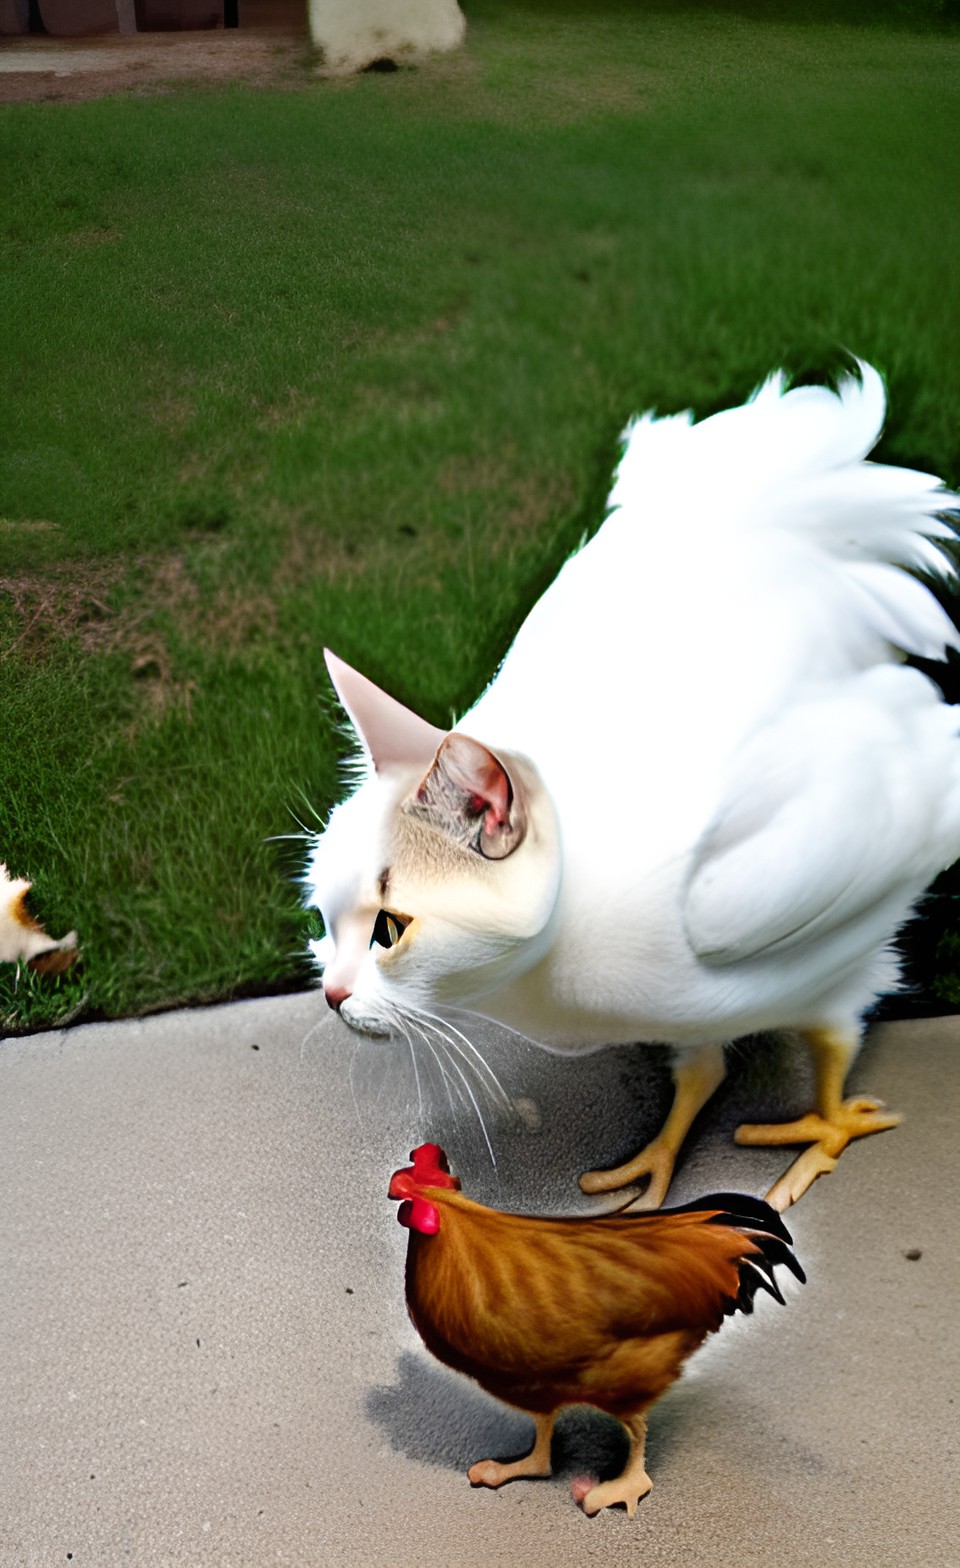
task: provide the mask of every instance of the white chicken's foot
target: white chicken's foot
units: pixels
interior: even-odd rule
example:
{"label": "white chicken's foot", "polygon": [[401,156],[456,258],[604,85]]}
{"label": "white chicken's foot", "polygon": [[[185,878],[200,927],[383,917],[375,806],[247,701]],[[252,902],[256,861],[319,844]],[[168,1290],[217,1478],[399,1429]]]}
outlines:
{"label": "white chicken's foot", "polygon": [[898,1113],[886,1113],[876,1101],[859,1099],[847,1101],[839,1107],[836,1119],[826,1120],[814,1112],[791,1123],[766,1125],[744,1124],[734,1134],[736,1144],[751,1146],[774,1146],[805,1143],[811,1145],[793,1163],[766,1196],[766,1201],[780,1213],[800,1199],[819,1176],[831,1172],[848,1143],[854,1139],[897,1126],[903,1118]]}
{"label": "white chicken's foot", "polygon": [[613,1480],[594,1485],[581,1481],[574,1482],[573,1494],[585,1513],[592,1516],[605,1507],[623,1503],[630,1518],[634,1517],[639,1501],[652,1490],[653,1483],[645,1471],[645,1445],[647,1422],[645,1415],[636,1415],[623,1421],[631,1437],[631,1451],[626,1467],[620,1476]]}
{"label": "white chicken's foot", "polygon": [[678,1152],[657,1138],[635,1157],[621,1166],[608,1170],[597,1170],[586,1172],[580,1178],[581,1190],[590,1194],[605,1192],[629,1186],[644,1177],[650,1177],[646,1189],[629,1207],[633,1209],[654,1209],[661,1206],[668,1191]]}
{"label": "white chicken's foot", "polygon": [[816,1111],[791,1122],[779,1124],[742,1124],[734,1134],[736,1144],[751,1146],[810,1145],[792,1164],[767,1195],[767,1201],[780,1213],[799,1200],[820,1175],[831,1172],[849,1141],[898,1126],[903,1117],[886,1111],[881,1102],[865,1096],[842,1100],[842,1092],[846,1071],[859,1043],[856,1033],[813,1029],[804,1035],[813,1055],[816,1081]]}
{"label": "white chicken's foot", "polygon": [[471,1466],[467,1473],[471,1485],[495,1488],[511,1480],[522,1478],[548,1477],[552,1474],[551,1455],[551,1439],[556,1416],[552,1413],[548,1415],[533,1414],[536,1430],[534,1446],[528,1454],[514,1461],[505,1463],[491,1459],[480,1461]]}
{"label": "white chicken's foot", "polygon": [[813,1144],[800,1155],[767,1193],[766,1200],[777,1212],[783,1213],[802,1196],[819,1176],[830,1173],[836,1166],[837,1160],[826,1153],[819,1144]]}
{"label": "white chicken's foot", "polygon": [[654,1209],[662,1205],[670,1185],[677,1156],[695,1118],[726,1075],[722,1046],[705,1046],[683,1057],[676,1065],[673,1073],[675,1092],[670,1112],[659,1135],[632,1159],[613,1169],[588,1171],[580,1177],[582,1191],[593,1194],[623,1188],[646,1176],[650,1178],[644,1193],[630,1205],[630,1209]]}

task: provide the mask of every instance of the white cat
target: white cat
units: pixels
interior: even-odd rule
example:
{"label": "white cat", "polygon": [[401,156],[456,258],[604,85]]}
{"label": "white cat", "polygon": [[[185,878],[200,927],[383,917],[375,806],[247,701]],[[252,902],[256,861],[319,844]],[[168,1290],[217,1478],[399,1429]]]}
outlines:
{"label": "white cat", "polygon": [[854,1137],[895,1125],[873,1102],[842,1100],[864,1009],[898,979],[889,943],[931,878],[960,854],[960,717],[901,655],[940,658],[960,637],[932,594],[908,569],[949,575],[953,568],[932,540],[954,537],[940,513],[957,502],[930,475],[864,462],[883,425],[882,378],[864,364],[836,393],[771,377],[746,405],[694,424],[689,414],[632,423],[602,528],[568,562],[524,622],[496,678],[451,735],[432,727],[330,654],[327,666],[365,754],[363,782],[332,814],[311,855],[307,882],[328,934],[318,948],[327,1000],[356,1031],[387,1036],[418,1015],[467,1008],[563,1053],[619,1042],[665,1042],[675,1047],[675,1103],[663,1131],[640,1155],[615,1171],[587,1173],[581,1185],[597,1192],[650,1176],[645,1202],[662,1202],[683,1136],[724,1073],[723,1044],[743,1034],[791,1026],[806,1033],[816,1064],[817,1112],[785,1128],[741,1128],[739,1141],[811,1144],[770,1197],[787,1207]]}

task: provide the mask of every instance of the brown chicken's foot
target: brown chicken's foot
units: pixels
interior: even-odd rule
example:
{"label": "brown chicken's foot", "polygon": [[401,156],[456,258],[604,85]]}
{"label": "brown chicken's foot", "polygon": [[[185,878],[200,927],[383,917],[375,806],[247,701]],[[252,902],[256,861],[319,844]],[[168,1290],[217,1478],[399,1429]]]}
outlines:
{"label": "brown chicken's foot", "polygon": [[854,1139],[895,1127],[902,1119],[898,1113],[886,1113],[879,1101],[865,1098],[856,1098],[842,1102],[828,1118],[813,1112],[795,1121],[782,1124],[743,1124],[735,1131],[735,1142],[740,1145],[757,1146],[775,1146],[805,1143],[810,1145],[794,1162],[766,1195],[766,1201],[779,1212],[783,1212],[802,1197],[817,1178],[832,1171],[847,1144]]}
{"label": "brown chicken's foot", "polygon": [[625,1505],[628,1516],[633,1518],[640,1500],[652,1490],[653,1483],[643,1469],[640,1475],[629,1477],[625,1475],[615,1480],[591,1486],[585,1492],[580,1489],[589,1483],[575,1483],[573,1489],[574,1497],[588,1516],[593,1516],[603,1508],[621,1503]]}
{"label": "brown chicken's foot", "polygon": [[551,1441],[555,1415],[535,1416],[536,1436],[534,1446],[528,1454],[514,1461],[505,1463],[491,1459],[476,1462],[466,1473],[471,1485],[496,1488],[508,1481],[525,1477],[530,1478],[547,1477],[552,1474],[551,1455]]}
{"label": "brown chicken's foot", "polygon": [[580,1479],[573,1483],[573,1494],[586,1514],[592,1516],[603,1508],[623,1503],[630,1518],[634,1517],[639,1501],[652,1490],[653,1483],[645,1471],[644,1457],[647,1421],[645,1415],[638,1415],[624,1421],[631,1437],[631,1450],[627,1465],[619,1477],[613,1480],[594,1485]]}

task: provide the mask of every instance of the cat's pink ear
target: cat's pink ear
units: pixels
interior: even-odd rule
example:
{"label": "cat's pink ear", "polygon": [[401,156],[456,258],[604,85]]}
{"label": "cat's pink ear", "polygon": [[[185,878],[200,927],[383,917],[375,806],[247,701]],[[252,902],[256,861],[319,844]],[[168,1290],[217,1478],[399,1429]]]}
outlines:
{"label": "cat's pink ear", "polygon": [[428,809],[431,816],[456,837],[469,843],[488,859],[504,859],[516,849],[524,837],[526,824],[522,795],[499,759],[479,742],[457,731],[444,738],[431,768],[420,786],[416,801]]}
{"label": "cat's pink ear", "polygon": [[432,763],[439,747],[446,737],[446,732],[433,726],[390,696],[325,648],[324,656],[328,671],[340,701],[378,772],[393,766],[427,767]]}

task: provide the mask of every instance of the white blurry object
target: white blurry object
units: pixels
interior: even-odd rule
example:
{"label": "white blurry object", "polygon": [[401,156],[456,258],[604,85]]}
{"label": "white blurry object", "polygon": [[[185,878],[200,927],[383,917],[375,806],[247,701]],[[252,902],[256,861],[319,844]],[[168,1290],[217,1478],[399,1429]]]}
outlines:
{"label": "white blurry object", "polygon": [[348,74],[362,70],[381,60],[388,60],[397,65],[412,64],[433,52],[445,52],[460,47],[465,36],[466,22],[456,0],[309,0],[309,21],[312,40],[323,53],[325,70],[330,74]]}

